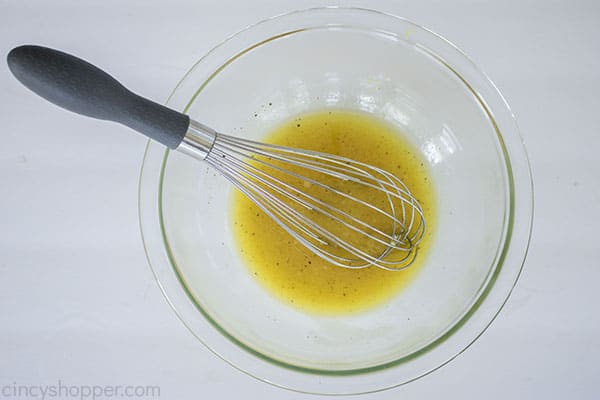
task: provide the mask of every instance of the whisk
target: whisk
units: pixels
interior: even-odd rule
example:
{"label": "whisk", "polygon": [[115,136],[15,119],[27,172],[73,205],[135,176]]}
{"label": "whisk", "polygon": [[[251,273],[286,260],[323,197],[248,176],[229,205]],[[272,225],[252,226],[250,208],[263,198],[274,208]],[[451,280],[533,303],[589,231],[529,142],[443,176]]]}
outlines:
{"label": "whisk", "polygon": [[336,155],[263,143],[223,134],[178,112],[134,94],[105,72],[83,60],[62,52],[44,47],[27,45],[12,49],[7,59],[10,70],[21,83],[42,97],[59,106],[79,114],[123,124],[172,149],[206,162],[218,171],[295,239],[315,254],[337,266],[356,269],[373,266],[389,270],[401,270],[413,264],[426,228],[422,207],[404,183],[393,174],[374,166]]}

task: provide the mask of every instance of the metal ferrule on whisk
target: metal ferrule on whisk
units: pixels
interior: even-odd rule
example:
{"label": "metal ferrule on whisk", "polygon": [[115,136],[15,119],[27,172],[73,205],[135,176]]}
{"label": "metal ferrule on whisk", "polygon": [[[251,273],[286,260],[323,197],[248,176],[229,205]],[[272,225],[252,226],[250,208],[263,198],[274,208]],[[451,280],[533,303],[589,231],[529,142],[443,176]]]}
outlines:
{"label": "metal ferrule on whisk", "polygon": [[176,150],[200,160],[204,160],[212,148],[217,135],[216,131],[205,125],[190,119],[190,123],[183,139]]}

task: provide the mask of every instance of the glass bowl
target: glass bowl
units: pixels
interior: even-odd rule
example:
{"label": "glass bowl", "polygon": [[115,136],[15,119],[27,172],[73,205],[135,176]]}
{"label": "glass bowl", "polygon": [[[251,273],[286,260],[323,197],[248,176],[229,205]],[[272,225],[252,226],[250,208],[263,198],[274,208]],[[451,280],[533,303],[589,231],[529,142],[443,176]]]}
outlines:
{"label": "glass bowl", "polygon": [[489,325],[508,298],[520,274],[528,246],[532,219],[532,183],[526,154],[510,109],[492,82],[454,45],[428,30],[399,17],[364,9],[322,8],[293,12],[260,22],[227,39],[198,61],[175,88],[167,104],[220,131],[258,140],[273,127],[296,115],[326,108],[367,112],[398,127],[419,150],[429,167],[437,195],[438,220],[430,253],[413,282],[393,299],[369,311],[343,316],[320,316],[300,312],[271,296],[251,277],[236,248],[229,220],[231,185],[206,165],[149,141],[141,173],[139,193],[140,224],[147,257],[161,289],[183,323],[210,350],[235,367],[269,384],[304,392],[328,394],[368,393],[410,382],[442,366],[468,347]]}

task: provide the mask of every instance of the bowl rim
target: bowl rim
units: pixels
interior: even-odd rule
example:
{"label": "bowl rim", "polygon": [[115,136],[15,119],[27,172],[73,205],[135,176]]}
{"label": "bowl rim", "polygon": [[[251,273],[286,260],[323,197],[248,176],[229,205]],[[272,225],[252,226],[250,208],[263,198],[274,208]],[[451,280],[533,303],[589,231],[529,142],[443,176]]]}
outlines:
{"label": "bowl rim", "polygon": [[[322,370],[290,364],[262,353],[248,346],[226,331],[195,301],[178,269],[164,232],[162,212],[162,190],[166,164],[170,151],[165,149],[161,162],[158,189],[158,216],[164,244],[164,249],[181,287],[203,317],[222,335],[238,347],[254,356],[275,366],[298,372],[321,376],[350,377],[389,369],[419,357],[435,348],[459,331],[463,326],[483,304],[502,271],[508,252],[512,250],[511,244],[515,222],[515,182],[511,159],[511,155],[505,145],[503,132],[499,129],[492,111],[488,109],[485,99],[456,71],[435,53],[430,53],[456,74],[473,93],[486,111],[496,130],[506,162],[509,189],[508,218],[501,250],[494,262],[495,266],[479,294],[477,299],[452,327],[424,347],[396,360],[369,367],[346,370]],[[491,87],[510,117],[521,153],[519,162],[526,167],[518,173],[528,179],[523,188],[527,192],[525,198],[528,204],[524,204],[529,218],[525,221],[519,221],[525,231],[525,240],[517,260],[519,264],[511,284],[501,303],[493,305],[498,308],[487,318],[487,322],[480,327],[480,331],[464,344],[451,357],[408,380],[387,386],[351,393],[368,393],[386,389],[404,384],[420,378],[445,365],[471,346],[488,328],[503,308],[511,294],[521,274],[530,244],[534,216],[533,183],[531,168],[524,144],[512,110],[497,87],[485,73],[458,47],[440,35],[405,18],[388,13],[365,8],[355,7],[328,6],[310,8],[279,14],[252,24],[225,39],[215,46],[195,63],[175,86],[166,103],[169,104],[188,78],[202,62],[231,40],[258,26],[280,18],[302,14],[334,10],[338,12],[364,12],[399,20],[415,28],[430,34],[444,46],[449,46],[474,68]],[[166,299],[184,325],[212,352],[237,369],[260,380],[276,386],[301,392],[327,394],[332,394],[299,389],[273,381],[267,377],[258,376],[232,361],[215,349],[195,332],[178,310],[160,279],[153,261],[145,233],[145,225],[143,213],[143,179],[153,142],[148,140],[140,173],[138,192],[138,206],[140,230],[146,256],[154,276]],[[183,112],[185,112],[205,86],[224,68],[242,55],[254,48],[277,38],[307,29],[298,29],[268,38],[232,56],[208,77],[189,100]]]}

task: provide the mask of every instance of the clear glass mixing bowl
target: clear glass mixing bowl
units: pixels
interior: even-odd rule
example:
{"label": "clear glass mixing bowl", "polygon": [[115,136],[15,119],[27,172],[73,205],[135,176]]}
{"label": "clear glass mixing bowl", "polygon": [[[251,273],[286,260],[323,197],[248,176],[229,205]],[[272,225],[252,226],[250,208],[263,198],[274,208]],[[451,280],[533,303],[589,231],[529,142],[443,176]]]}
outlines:
{"label": "clear glass mixing bowl", "polygon": [[276,124],[297,114],[328,108],[357,110],[370,113],[397,126],[416,145],[429,165],[437,194],[439,215],[431,253],[413,283],[385,305],[357,315],[328,317],[305,314],[279,302],[252,279],[240,259],[229,227],[229,198],[233,188],[206,165],[149,141],[140,178],[139,199],[140,223],[148,260],[163,292],[178,316],[193,334],[213,352],[238,369],[271,384],[304,392],[335,394],[377,391],[409,382],[436,369],[464,350],[485,330],[505,303],[519,276],[528,246],[532,219],[532,183],[526,154],[510,109],[491,81],[457,47],[430,31],[399,17],[362,9],[326,8],[300,11],[265,20],[227,39],[195,64],[173,91],[167,104],[220,131],[258,140]]}

